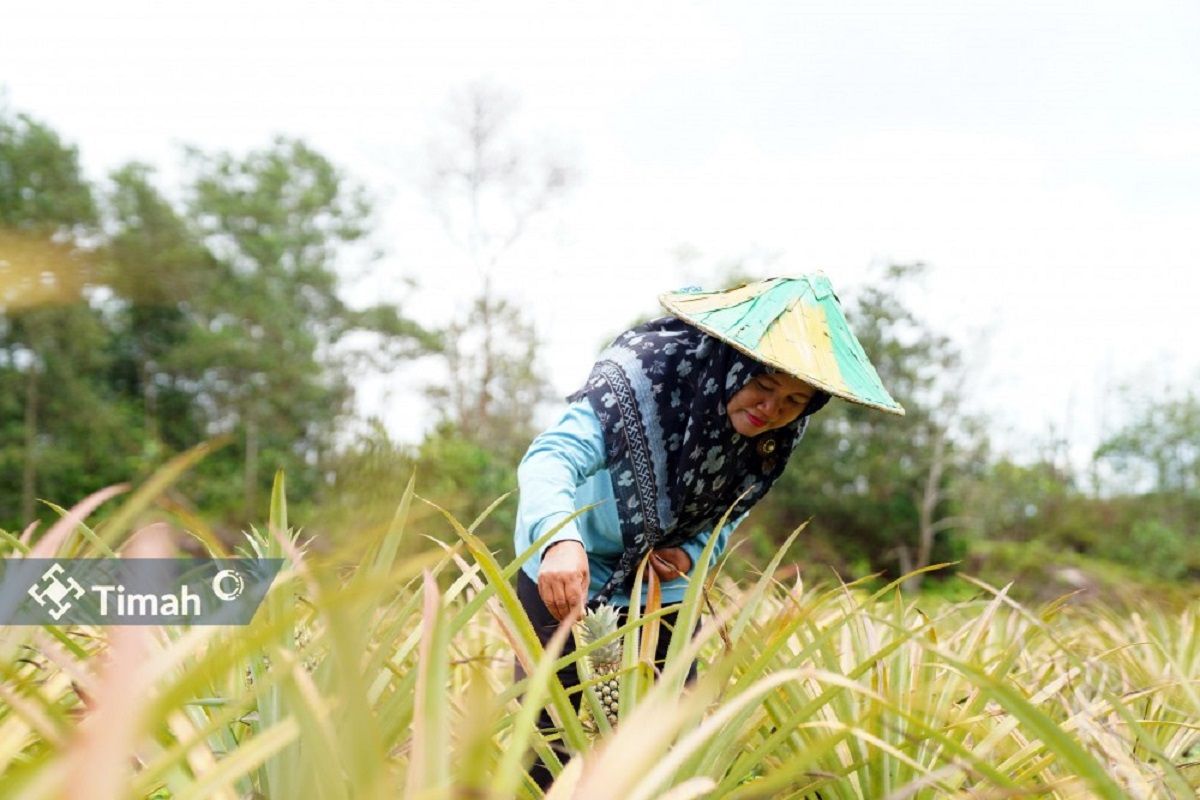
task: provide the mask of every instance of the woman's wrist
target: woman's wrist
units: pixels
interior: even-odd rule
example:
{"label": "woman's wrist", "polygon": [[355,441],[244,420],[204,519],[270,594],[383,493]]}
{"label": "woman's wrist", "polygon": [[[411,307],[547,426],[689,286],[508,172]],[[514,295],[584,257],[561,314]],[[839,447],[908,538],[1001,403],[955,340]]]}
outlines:
{"label": "woman's wrist", "polygon": [[584,549],[582,541],[574,539],[563,539],[551,543],[543,550],[542,554],[543,558],[552,550],[560,545],[567,544],[577,545],[582,550]]}

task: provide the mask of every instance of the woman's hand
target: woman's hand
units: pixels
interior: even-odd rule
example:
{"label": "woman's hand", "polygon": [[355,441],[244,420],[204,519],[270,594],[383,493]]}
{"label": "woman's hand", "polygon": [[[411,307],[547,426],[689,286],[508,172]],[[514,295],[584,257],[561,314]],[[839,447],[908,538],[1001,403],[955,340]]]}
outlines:
{"label": "woman's hand", "polygon": [[543,555],[538,575],[538,588],[540,597],[552,615],[558,620],[564,620],[574,609],[581,615],[587,598],[590,576],[589,567],[585,550],[581,542],[566,540],[552,545]]}
{"label": "woman's hand", "polygon": [[674,547],[655,550],[651,553],[650,563],[661,581],[666,582],[680,577],[685,574],[691,569],[692,563],[690,556],[681,548]]}

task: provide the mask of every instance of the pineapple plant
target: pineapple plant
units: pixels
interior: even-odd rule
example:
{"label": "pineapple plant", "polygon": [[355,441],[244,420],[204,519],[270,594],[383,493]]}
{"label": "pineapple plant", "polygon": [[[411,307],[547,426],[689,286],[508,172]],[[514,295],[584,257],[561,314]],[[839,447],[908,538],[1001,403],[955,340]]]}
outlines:
{"label": "pineapple plant", "polygon": [[[619,674],[622,657],[622,641],[618,638],[601,646],[584,658],[587,679],[597,679],[594,688],[600,700],[609,724],[615,726],[618,718],[619,700]],[[581,644],[586,645],[595,642],[617,630],[619,620],[617,608],[603,603],[598,608],[588,609],[576,628]]]}

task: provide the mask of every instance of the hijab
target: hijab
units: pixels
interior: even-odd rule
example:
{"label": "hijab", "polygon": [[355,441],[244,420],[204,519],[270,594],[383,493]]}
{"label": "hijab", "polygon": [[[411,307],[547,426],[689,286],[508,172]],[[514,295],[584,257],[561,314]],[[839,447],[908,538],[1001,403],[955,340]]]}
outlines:
{"label": "hijab", "polygon": [[803,435],[810,415],[827,403],[829,395],[818,390],[796,421],[752,438],[737,433],[725,412],[728,401],[754,378],[773,369],[673,316],[648,321],[620,335],[600,356],[583,387],[568,398],[572,402],[586,397],[600,421],[624,549],[613,575],[593,600],[605,603],[618,588],[629,586],[641,560],[649,550],[678,546],[707,527],[713,527],[728,510],[730,519],[737,519],[759,501],[784,470],[790,454]]}

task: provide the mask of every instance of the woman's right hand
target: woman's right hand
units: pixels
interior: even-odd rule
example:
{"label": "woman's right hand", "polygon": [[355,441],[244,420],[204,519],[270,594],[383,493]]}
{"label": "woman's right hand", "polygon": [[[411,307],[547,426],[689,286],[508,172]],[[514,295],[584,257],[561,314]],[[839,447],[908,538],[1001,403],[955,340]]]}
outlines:
{"label": "woman's right hand", "polygon": [[574,609],[581,615],[587,598],[590,576],[586,553],[581,541],[566,540],[554,544],[544,552],[538,575],[538,586],[539,594],[550,613],[558,620],[564,620]]}

